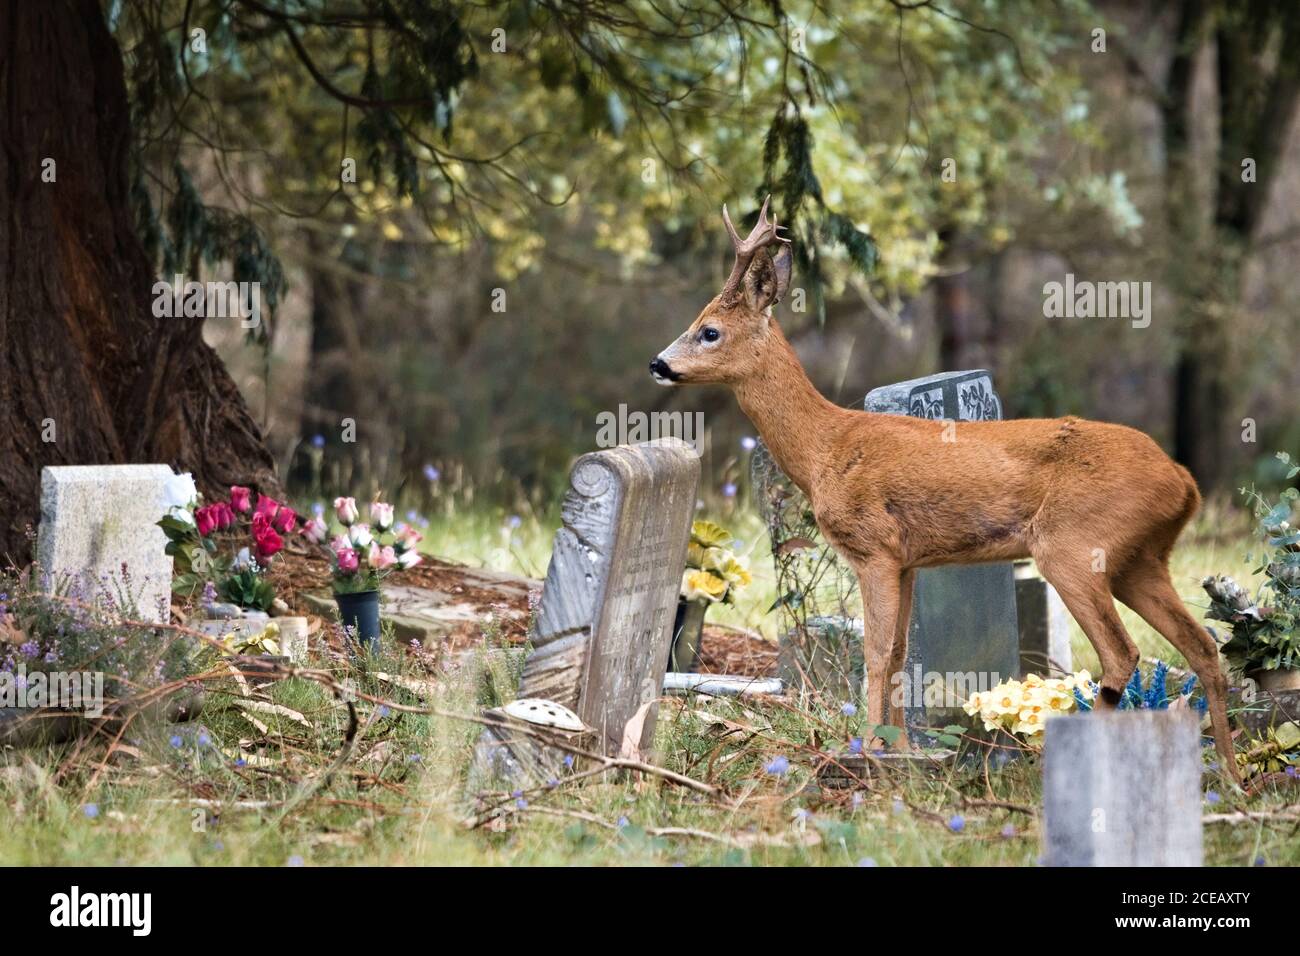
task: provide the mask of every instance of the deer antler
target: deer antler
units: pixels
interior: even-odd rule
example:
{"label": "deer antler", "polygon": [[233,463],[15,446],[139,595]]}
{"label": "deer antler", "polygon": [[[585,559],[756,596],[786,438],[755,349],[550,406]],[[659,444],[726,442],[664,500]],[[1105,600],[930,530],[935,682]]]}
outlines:
{"label": "deer antler", "polygon": [[771,197],[769,193],[760,210],[758,220],[748,237],[741,240],[730,218],[725,203],[722,209],[722,215],[725,226],[735,249],[735,260],[731,272],[722,289],[721,296],[724,300],[734,299],[739,292],[742,280],[752,261],[754,256],[760,249],[777,242],[791,241],[776,234],[781,227],[777,223],[775,216],[769,221],[767,213]]}

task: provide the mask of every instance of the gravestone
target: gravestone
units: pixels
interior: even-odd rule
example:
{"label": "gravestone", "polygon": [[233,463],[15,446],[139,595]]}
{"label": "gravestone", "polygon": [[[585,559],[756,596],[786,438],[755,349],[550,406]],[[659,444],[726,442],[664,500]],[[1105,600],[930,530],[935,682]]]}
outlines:
{"label": "gravestone", "polygon": [[[167,538],[157,524],[167,510],[166,487],[173,474],[168,466],[158,465],[49,466],[41,470],[41,518],[38,532],[37,559],[50,589],[81,585],[88,599],[106,590],[116,600],[118,588],[127,591],[142,620],[166,621],[170,614],[172,558],[165,553]],[[131,583],[127,587],[123,579],[123,565]]]}
{"label": "gravestone", "polygon": [[[914,744],[927,743],[923,728],[965,721],[958,698],[1019,674],[1020,654],[1013,569],[1010,563],[1000,563],[923,569],[916,573],[903,686],[907,727]],[[873,389],[864,400],[866,411],[961,421],[1001,420],[1003,410],[988,371],[976,370],[943,373]],[[932,684],[931,675],[957,675],[963,686],[952,686],[952,694],[926,691]],[[961,494],[961,475],[950,476],[951,494]],[[973,675],[976,686],[968,686]],[[932,682],[936,688],[944,678]]]}
{"label": "gravestone", "polygon": [[1188,709],[1096,712],[1049,718],[1044,728],[1043,811],[1044,862],[1051,866],[1202,866],[1202,763],[1198,714]]}
{"label": "gravestone", "polygon": [[1052,586],[1034,573],[1030,561],[1015,563],[1016,604],[1020,645],[1020,677],[1033,673],[1043,676],[1050,674],[1067,674],[1073,671],[1070,631],[1071,616],[1062,599]]}
{"label": "gravestone", "polygon": [[[675,438],[659,440],[586,454],[573,465],[539,605],[530,636],[532,648],[525,662],[517,697],[547,700],[571,709],[592,733],[591,747],[607,755],[620,754],[628,722],[647,708],[634,742],[642,754],[651,747],[670,645],[700,473],[699,458],[689,445]],[[499,752],[508,740],[491,728],[479,748],[495,772],[515,776],[514,763],[534,762],[537,754]],[[498,752],[484,755],[484,745]]]}

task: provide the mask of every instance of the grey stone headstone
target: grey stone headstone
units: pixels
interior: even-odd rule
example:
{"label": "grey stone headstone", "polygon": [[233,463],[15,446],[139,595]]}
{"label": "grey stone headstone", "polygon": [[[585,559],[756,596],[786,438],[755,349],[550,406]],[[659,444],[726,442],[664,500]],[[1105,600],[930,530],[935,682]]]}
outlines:
{"label": "grey stone headstone", "polygon": [[548,699],[572,709],[596,734],[596,746],[608,756],[620,753],[625,727],[645,704],[650,706],[640,732],[638,749],[648,752],[653,740],[660,693],[666,669],[700,472],[699,458],[689,445],[674,438],[584,454],[574,465],[562,507],[562,527],[556,532],[551,558],[531,636],[532,649],[525,663],[517,697]]}
{"label": "grey stone headstone", "polygon": [[103,578],[110,593],[123,586],[123,565],[130,579],[129,594],[143,620],[164,621],[169,615],[173,561],[165,552],[167,538],[157,524],[166,511],[166,487],[173,474],[169,466],[158,464],[44,467],[41,474],[41,513],[36,557],[52,588],[80,579],[91,594],[99,592]]}
{"label": "grey stone headstone", "polygon": [[[916,573],[903,687],[907,726],[914,742],[925,743],[923,728],[965,721],[958,698],[1017,675],[1020,669],[1015,587],[1012,566],[1008,563],[923,569]],[[963,421],[1002,419],[1002,407],[988,370],[974,370],[943,373],[873,389],[863,403],[866,411]],[[926,688],[939,680],[947,684],[953,694],[931,694],[940,701],[926,707]],[[960,494],[960,475],[952,475],[952,494]]]}
{"label": "grey stone headstone", "polygon": [[1160,711],[1141,710],[1086,713],[1048,719],[1044,729],[1043,810],[1044,863],[1051,866],[1202,866],[1201,756],[1199,722],[1194,710]]}
{"label": "grey stone headstone", "polygon": [[1029,562],[1015,564],[1016,604],[1019,630],[1020,650],[1020,677],[1033,673],[1044,676],[1050,673],[1071,673],[1073,669],[1070,636],[1071,615],[1056,590],[1046,581],[1034,574]]}

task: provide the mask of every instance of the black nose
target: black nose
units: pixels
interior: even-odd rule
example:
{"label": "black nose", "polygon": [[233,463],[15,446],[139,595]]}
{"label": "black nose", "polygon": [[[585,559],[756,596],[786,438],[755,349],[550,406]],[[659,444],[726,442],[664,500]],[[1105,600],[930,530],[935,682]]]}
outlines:
{"label": "black nose", "polygon": [[657,357],[649,363],[649,369],[654,375],[672,380],[675,377],[669,365],[659,357]]}

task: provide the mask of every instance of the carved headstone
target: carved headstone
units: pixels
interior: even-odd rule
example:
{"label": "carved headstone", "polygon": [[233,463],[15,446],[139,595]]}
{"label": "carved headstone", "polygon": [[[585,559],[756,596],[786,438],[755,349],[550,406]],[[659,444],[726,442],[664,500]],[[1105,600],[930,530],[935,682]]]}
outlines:
{"label": "carved headstone", "polygon": [[[927,743],[922,729],[964,720],[958,697],[1019,674],[1019,650],[1013,570],[1009,563],[923,569],[916,573],[906,666],[902,681],[908,730],[915,743]],[[868,411],[936,419],[971,421],[1002,419],[1002,407],[988,371],[978,370],[944,373],[876,388],[867,395],[863,406]],[[953,495],[962,494],[960,474],[949,477]],[[946,685],[952,693],[939,690]]]}
{"label": "carved headstone", "polygon": [[1202,866],[1201,756],[1199,722],[1195,712],[1185,709],[1095,712],[1048,719],[1044,730],[1043,811],[1044,862],[1051,866]]}
{"label": "carved headstone", "polygon": [[[585,454],[574,464],[531,637],[532,649],[525,663],[517,696],[549,700],[571,709],[594,733],[593,747],[614,756],[622,750],[625,728],[647,706],[635,743],[639,751],[648,751],[653,740],[660,692],[666,669],[700,472],[698,457],[688,444],[672,438]],[[498,754],[492,761],[497,769],[513,770]]]}
{"label": "carved headstone", "polygon": [[167,483],[174,477],[170,467],[160,464],[138,465],[49,466],[41,472],[41,518],[38,533],[37,555],[45,581],[50,588],[81,588],[89,599],[97,595],[125,592],[143,620],[165,621],[169,616],[173,559],[165,553],[167,538],[157,523],[167,510]]}

